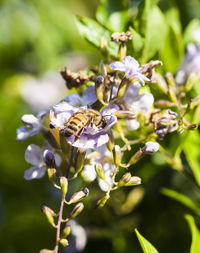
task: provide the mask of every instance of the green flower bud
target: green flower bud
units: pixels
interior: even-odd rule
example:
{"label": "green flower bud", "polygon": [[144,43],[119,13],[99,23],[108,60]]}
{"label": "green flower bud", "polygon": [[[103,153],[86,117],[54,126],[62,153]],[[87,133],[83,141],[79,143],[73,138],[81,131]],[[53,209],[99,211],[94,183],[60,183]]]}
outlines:
{"label": "green flower bud", "polygon": [[95,170],[98,176],[103,180],[105,180],[105,177],[103,169],[101,164],[100,163],[96,163],[95,166]]}
{"label": "green flower bud", "polygon": [[177,104],[177,98],[175,92],[174,87],[170,86],[168,86],[168,93],[172,102],[175,102],[173,103]]}
{"label": "green flower bud", "polygon": [[119,47],[118,54],[119,59],[121,62],[126,55],[127,50],[127,46],[125,42],[122,42]]}
{"label": "green flower bud", "polygon": [[71,226],[70,225],[66,225],[62,232],[61,237],[62,239],[68,237],[70,235],[71,231]]}
{"label": "green flower bud", "polygon": [[105,104],[103,99],[104,97],[104,91],[105,91],[104,87],[105,89],[104,84],[104,80],[103,76],[100,75],[96,78],[95,83],[95,88],[96,96],[101,103],[104,104]]}
{"label": "green flower bud", "polygon": [[114,114],[117,118],[122,119],[136,119],[136,114],[134,112],[128,111],[119,110],[114,113]]}
{"label": "green flower bud", "polygon": [[109,140],[106,144],[109,151],[112,152],[112,151],[114,147],[114,140],[113,136],[112,131],[108,131],[109,139]]}
{"label": "green flower bud", "polygon": [[54,218],[54,216],[56,216],[55,212],[47,206],[43,204],[41,207],[41,210],[45,215],[49,223],[54,227],[55,227]]}
{"label": "green flower bud", "polygon": [[70,219],[72,219],[79,215],[82,211],[84,208],[84,207],[83,203],[79,202],[81,203],[76,204],[69,216]]}
{"label": "green flower bud", "polygon": [[103,76],[103,77],[107,76],[107,70],[105,65],[102,60],[100,60],[99,67],[99,74]]}
{"label": "green flower bud", "polygon": [[117,167],[119,167],[121,163],[121,150],[120,146],[116,145],[115,145],[113,149],[113,153],[114,163],[116,166]]}
{"label": "green flower bud", "polygon": [[98,201],[96,205],[97,208],[102,208],[110,197],[109,195],[105,195],[104,197],[99,200]]}
{"label": "green flower bud", "polygon": [[124,174],[119,181],[117,186],[120,187],[124,186],[125,185],[130,181],[131,177],[131,173],[129,172],[128,172]]}
{"label": "green flower bud", "polygon": [[86,150],[82,149],[78,149],[78,150],[75,163],[75,173],[77,174],[81,172],[84,166],[85,158]]}
{"label": "green flower bud", "polygon": [[60,238],[59,243],[65,247],[67,247],[69,244],[67,239],[61,239]]}
{"label": "green flower bud", "polygon": [[102,52],[102,53],[104,56],[108,56],[109,53],[108,46],[107,42],[104,36],[101,36],[100,39],[100,48]]}
{"label": "green flower bud", "polygon": [[173,75],[169,72],[167,72],[165,76],[166,79],[168,84],[169,84],[169,86],[173,87],[177,86],[176,85]]}
{"label": "green flower bud", "polygon": [[60,184],[62,192],[64,196],[67,194],[68,188],[68,179],[66,177],[62,176],[61,178],[60,176]]}
{"label": "green flower bud", "polygon": [[122,79],[122,80],[118,89],[118,91],[117,96],[119,97],[123,97],[125,94],[128,88],[133,82],[134,80],[126,76]]}
{"label": "green flower bud", "polygon": [[193,87],[199,80],[200,79],[200,75],[196,72],[192,72],[192,74],[191,72],[188,78],[184,88],[185,90],[185,92],[189,92]]}
{"label": "green flower bud", "polygon": [[85,197],[88,196],[89,192],[88,188],[84,188],[84,189],[74,193],[71,197],[68,203],[70,204],[72,203],[76,203]]}
{"label": "green flower bud", "polygon": [[132,177],[131,177],[129,181],[124,185],[126,186],[132,186],[141,184],[141,178],[134,176]]}
{"label": "green flower bud", "polygon": [[55,184],[56,174],[56,169],[54,168],[48,168],[47,171],[49,179],[52,184]]}
{"label": "green flower bud", "polygon": [[129,161],[127,166],[129,166],[137,163],[144,155],[143,151],[141,149],[133,155]]}

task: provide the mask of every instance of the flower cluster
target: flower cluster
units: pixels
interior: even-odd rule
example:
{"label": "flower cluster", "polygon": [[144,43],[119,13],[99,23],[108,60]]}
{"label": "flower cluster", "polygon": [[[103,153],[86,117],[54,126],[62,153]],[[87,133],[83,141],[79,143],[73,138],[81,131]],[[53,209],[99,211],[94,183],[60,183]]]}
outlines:
{"label": "flower cluster", "polygon": [[[85,182],[97,180],[99,186],[103,193],[103,197],[99,195],[96,206],[100,208],[104,206],[109,199],[112,192],[122,187],[134,186],[141,184],[141,178],[131,174],[132,167],[146,155],[151,155],[158,151],[160,147],[157,140],[162,140],[166,134],[175,131],[182,133],[185,129],[191,130],[197,127],[185,119],[185,115],[189,112],[191,106],[195,106],[195,100],[184,106],[179,95],[179,87],[169,72],[166,76],[166,80],[162,79],[155,71],[156,66],[161,65],[161,61],[152,61],[141,66],[132,56],[126,56],[120,61],[116,61],[106,64],[100,61],[98,77],[95,73],[81,79],[81,85],[75,85],[77,92],[69,94],[56,104],[39,113],[36,117],[30,114],[22,116],[22,122],[25,126],[20,127],[17,131],[17,140],[23,140],[40,133],[46,140],[41,148],[33,144],[29,145],[25,153],[25,160],[33,166],[24,172],[24,178],[28,180],[44,177],[46,170],[50,181],[54,187],[60,190],[62,194],[60,211],[56,214],[52,209],[45,205],[41,208],[48,221],[57,231],[56,245],[53,251],[42,250],[41,252],[58,252],[59,245],[68,246],[68,237],[72,229],[73,219],[81,213],[84,207],[81,200],[89,195],[89,190],[84,184],[80,190],[68,196],[68,185],[77,177],[82,177]],[[167,96],[169,100],[155,99],[151,91],[151,85],[154,81],[158,88]],[[64,205],[74,205],[71,212],[66,218],[62,218]],[[73,84],[79,84],[81,75],[73,72]],[[66,85],[71,88],[72,79],[65,76]],[[135,144],[140,145],[139,149],[134,150]],[[62,223],[66,224],[61,234]],[[175,107],[175,112],[168,108]],[[124,45],[125,41],[119,41]]]}

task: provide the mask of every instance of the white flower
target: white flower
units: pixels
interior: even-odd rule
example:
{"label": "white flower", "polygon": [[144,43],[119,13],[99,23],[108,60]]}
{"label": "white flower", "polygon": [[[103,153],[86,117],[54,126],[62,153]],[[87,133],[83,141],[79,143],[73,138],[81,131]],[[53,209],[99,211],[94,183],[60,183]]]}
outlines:
{"label": "white flower", "polygon": [[133,79],[134,78],[138,79],[141,83],[143,86],[145,83],[145,81],[150,81],[146,76],[142,74],[140,67],[139,69],[139,64],[134,58],[130,56],[127,56],[123,58],[123,63],[118,61],[114,62],[109,65],[110,68],[114,70],[118,70],[124,72],[125,72],[128,77]]}
{"label": "white flower", "polygon": [[[99,156],[90,164],[85,166],[83,172],[84,176],[86,176],[88,180],[92,181],[96,179],[97,175],[95,169],[95,163],[101,163],[104,173],[106,181],[109,183],[111,183],[111,179],[110,175],[112,174],[115,169],[115,165],[113,164],[112,163],[112,155],[105,144],[100,147],[94,150],[99,153]],[[101,189],[101,190],[106,191],[109,189],[109,184],[105,183],[102,179],[98,178],[98,182]]]}
{"label": "white flower", "polygon": [[152,154],[158,151],[159,149],[159,144],[157,142],[149,141],[150,142],[146,142],[144,147],[142,149],[143,153],[148,154]]}

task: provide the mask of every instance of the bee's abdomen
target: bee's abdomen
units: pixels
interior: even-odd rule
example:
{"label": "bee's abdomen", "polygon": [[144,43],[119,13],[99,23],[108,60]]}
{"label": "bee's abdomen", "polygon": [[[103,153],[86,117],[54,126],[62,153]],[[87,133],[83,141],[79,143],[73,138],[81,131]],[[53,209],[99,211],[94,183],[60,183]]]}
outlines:
{"label": "bee's abdomen", "polygon": [[71,117],[65,125],[66,129],[65,127],[65,136],[67,137],[71,137],[73,135],[78,136],[81,131],[82,133],[82,130],[87,123],[87,118],[83,113],[79,113],[73,116],[71,116]]}

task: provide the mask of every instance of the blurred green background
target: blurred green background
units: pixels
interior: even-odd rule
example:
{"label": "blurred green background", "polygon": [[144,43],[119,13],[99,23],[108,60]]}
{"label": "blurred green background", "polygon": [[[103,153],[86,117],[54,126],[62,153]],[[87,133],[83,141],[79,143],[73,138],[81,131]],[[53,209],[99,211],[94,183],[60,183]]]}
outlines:
{"label": "blurred green background", "polygon": [[[75,24],[75,14],[95,18],[95,12],[100,1],[82,0],[23,0],[0,0],[0,7],[0,137],[0,162],[0,253],[34,253],[45,247],[53,249],[55,237],[55,231],[49,226],[40,210],[40,204],[45,203],[57,210],[59,203],[59,196],[45,177],[40,180],[25,181],[23,177],[24,170],[30,168],[23,158],[26,147],[32,142],[41,146],[43,140],[39,135],[22,142],[16,140],[16,129],[21,126],[20,117],[26,113],[35,113],[56,101],[45,99],[52,94],[45,93],[49,87],[58,91],[55,98],[58,102],[67,93],[60,77],[59,70],[66,66],[73,70],[78,70],[98,64],[101,57],[100,53],[81,38]],[[172,188],[188,195],[193,200],[200,202],[199,192],[180,174],[173,170],[157,154],[139,162],[134,170],[134,174],[141,177],[143,184],[139,187],[132,189],[119,190],[113,193],[112,198],[102,210],[95,210],[92,203],[96,198],[95,193],[85,201],[85,208],[78,220],[88,231],[88,242],[84,252],[112,252],[116,253],[133,252],[142,252],[134,232],[135,227],[163,253],[174,252],[189,252],[191,237],[184,215],[188,211],[185,207],[159,193],[162,187]],[[165,11],[172,7],[176,7],[180,14],[182,29],[194,18],[200,16],[200,5],[198,0],[185,1],[179,0],[162,0],[159,4],[160,8]],[[126,2],[134,14],[140,1],[127,1]],[[126,203],[127,196],[135,200],[135,203]],[[78,189],[81,182],[77,181],[73,188]],[[40,100],[40,83],[43,94]],[[94,191],[98,189],[94,183]],[[47,102],[42,104],[42,98]],[[172,137],[176,140],[175,132]],[[34,85],[38,86],[36,91]],[[68,250],[62,252],[73,252]]]}

